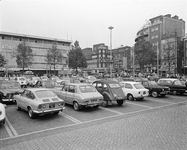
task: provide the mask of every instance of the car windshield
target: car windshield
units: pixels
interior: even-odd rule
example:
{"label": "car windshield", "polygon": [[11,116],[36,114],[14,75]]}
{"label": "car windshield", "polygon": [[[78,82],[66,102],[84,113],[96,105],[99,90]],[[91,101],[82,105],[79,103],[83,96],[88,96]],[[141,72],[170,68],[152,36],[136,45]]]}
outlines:
{"label": "car windshield", "polygon": [[20,84],[18,82],[8,81],[1,81],[0,84],[0,88],[20,88]]}
{"label": "car windshield", "polygon": [[115,83],[111,83],[109,84],[110,88],[119,88],[121,86],[119,84]]}
{"label": "car windshield", "polygon": [[134,87],[137,89],[144,89],[144,86],[141,84],[134,84]]}
{"label": "car windshield", "polygon": [[180,80],[176,80],[175,82],[174,80],[174,85],[183,85],[181,81]]}
{"label": "car windshield", "polygon": [[39,80],[41,78],[37,77],[32,77],[32,80]]}
{"label": "car windshield", "polygon": [[149,81],[150,85],[159,85],[154,81]]}
{"label": "car windshield", "polygon": [[82,94],[83,93],[96,92],[96,90],[93,86],[89,85],[83,85],[85,86],[80,86],[79,88]]}
{"label": "car windshield", "polygon": [[54,97],[57,95],[53,92],[49,90],[39,90],[41,91],[36,91],[35,93],[38,98],[45,98],[48,97],[46,98]]}
{"label": "car windshield", "polygon": [[27,79],[23,78],[19,78],[20,81],[25,81]]}

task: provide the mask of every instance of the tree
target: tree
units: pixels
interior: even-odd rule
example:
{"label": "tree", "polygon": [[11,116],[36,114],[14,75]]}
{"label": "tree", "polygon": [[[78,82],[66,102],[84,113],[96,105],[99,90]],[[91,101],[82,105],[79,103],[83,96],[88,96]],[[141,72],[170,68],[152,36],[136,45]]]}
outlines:
{"label": "tree", "polygon": [[30,64],[31,66],[34,59],[32,58],[34,57],[32,49],[31,50],[30,46],[27,45],[26,41],[24,41],[18,45],[16,51],[16,53],[12,56],[17,58],[16,59],[16,60],[18,67],[21,67],[24,73],[24,70],[25,68],[30,66]]}
{"label": "tree", "polygon": [[77,41],[75,41],[74,46],[73,46],[71,51],[70,49],[69,56],[69,67],[75,69],[76,69],[76,73],[78,73],[78,68],[86,68],[87,66],[87,64],[86,59],[82,52],[81,47],[80,49],[79,42]]}
{"label": "tree", "polygon": [[4,67],[7,62],[7,61],[4,56],[0,53],[0,67]]}
{"label": "tree", "polygon": [[143,39],[139,40],[136,42],[134,50],[135,54],[135,64],[138,64],[140,67],[140,71],[143,72],[144,70],[144,66],[147,65],[151,65],[149,64],[155,65],[156,63],[156,57],[157,59],[156,53],[152,48],[152,44],[149,42]]}
{"label": "tree", "polygon": [[56,65],[59,64],[61,65],[62,63],[62,54],[61,50],[57,48],[57,43],[58,42],[54,41],[54,44],[53,44],[51,49],[48,49],[45,61],[46,61],[48,65],[53,65],[54,71],[56,70]]}

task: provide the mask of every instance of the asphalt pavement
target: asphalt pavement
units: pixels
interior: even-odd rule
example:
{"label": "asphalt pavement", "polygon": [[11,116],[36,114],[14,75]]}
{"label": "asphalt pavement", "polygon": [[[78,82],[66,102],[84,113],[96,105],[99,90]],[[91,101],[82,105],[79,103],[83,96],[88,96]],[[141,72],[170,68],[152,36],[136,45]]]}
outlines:
{"label": "asphalt pavement", "polygon": [[0,149],[3,150],[187,150],[187,102],[177,104],[150,110],[145,110],[145,111],[128,115],[122,115],[103,120],[98,120],[98,122],[93,122],[86,124],[81,124],[74,127],[69,126],[32,135],[19,136],[15,138],[0,141]]}

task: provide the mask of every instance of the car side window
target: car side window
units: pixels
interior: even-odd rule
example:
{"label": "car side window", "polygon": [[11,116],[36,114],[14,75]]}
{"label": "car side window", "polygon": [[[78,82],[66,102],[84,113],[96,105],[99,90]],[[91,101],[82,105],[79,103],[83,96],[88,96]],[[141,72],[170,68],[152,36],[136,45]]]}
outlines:
{"label": "car side window", "polygon": [[34,96],[33,92],[30,91],[30,95],[29,95],[31,99],[35,99],[35,94]]}
{"label": "car side window", "polygon": [[129,89],[133,89],[132,85],[128,83],[126,83],[125,86],[125,88]]}
{"label": "car side window", "polygon": [[75,93],[75,87],[71,85],[69,87],[69,92],[74,93]]}
{"label": "car side window", "polygon": [[63,89],[61,90],[64,91],[68,91],[68,85],[64,85]]}
{"label": "car side window", "polygon": [[108,91],[108,88],[106,84],[103,84],[103,90]]}
{"label": "car side window", "polygon": [[102,87],[103,87],[101,83],[97,83],[97,89],[102,89]]}

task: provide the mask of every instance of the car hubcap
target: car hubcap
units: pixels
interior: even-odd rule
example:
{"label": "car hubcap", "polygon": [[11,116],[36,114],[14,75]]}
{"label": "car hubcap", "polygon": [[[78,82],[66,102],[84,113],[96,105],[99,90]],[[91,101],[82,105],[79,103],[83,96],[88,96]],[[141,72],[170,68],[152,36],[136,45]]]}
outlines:
{"label": "car hubcap", "polygon": [[29,112],[29,116],[32,117],[32,110],[30,108]]}
{"label": "car hubcap", "polygon": [[74,109],[77,110],[78,110],[78,104],[76,103],[74,103]]}
{"label": "car hubcap", "polygon": [[153,92],[152,95],[153,97],[157,97],[157,92]]}

